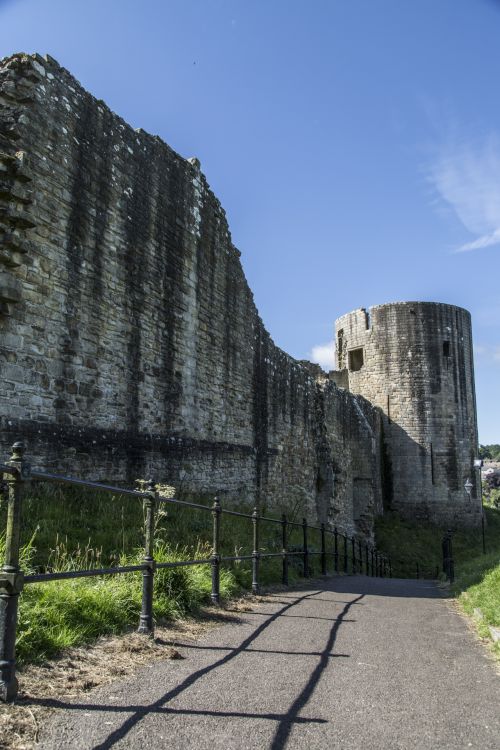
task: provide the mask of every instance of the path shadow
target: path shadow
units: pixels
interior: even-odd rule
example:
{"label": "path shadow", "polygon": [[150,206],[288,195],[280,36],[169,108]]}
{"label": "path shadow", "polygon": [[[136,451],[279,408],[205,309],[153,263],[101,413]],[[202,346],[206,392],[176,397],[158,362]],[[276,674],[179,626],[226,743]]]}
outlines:
{"label": "path shadow", "polygon": [[[339,628],[343,622],[349,622],[346,618],[349,609],[360,600],[361,596],[345,604],[343,609],[333,623],[325,648],[320,652],[304,652],[300,655],[310,655],[319,659],[304,688],[286,713],[262,713],[203,710],[170,708],[166,704],[188,689],[206,675],[228,663],[241,653],[248,652],[299,655],[293,652],[252,649],[251,644],[280,617],[286,616],[288,610],[307,600],[313,600],[322,591],[313,591],[297,597],[272,614],[236,647],[229,649],[227,653],[215,662],[195,672],[187,677],[178,685],[165,693],[154,702],[144,705],[128,705],[122,706],[85,703],[71,703],[59,700],[47,699],[30,699],[27,703],[62,709],[91,711],[132,714],[100,744],[94,746],[93,750],[109,750],[124,738],[145,717],[151,713],[179,714],[196,716],[229,717],[243,717],[257,719],[270,719],[278,722],[278,727],[272,746],[274,750],[283,746],[293,725],[308,723],[316,724],[327,723],[326,719],[300,717],[299,712],[308,701],[318,682],[323,671],[332,658],[349,658],[348,654],[335,654],[331,653]],[[197,648],[196,644],[189,644],[189,648]],[[220,647],[212,650],[225,650]]]}
{"label": "path shadow", "polygon": [[348,613],[349,609],[363,598],[363,593],[351,602],[345,604],[343,609],[331,628],[325,647],[321,653],[318,663],[309,678],[302,690],[290,707],[286,715],[280,721],[274,735],[270,748],[270,750],[280,750],[285,747],[290,733],[299,716],[300,711],[304,708],[312,695],[329,661],[329,655],[335,642],[340,627],[345,620],[345,615]]}

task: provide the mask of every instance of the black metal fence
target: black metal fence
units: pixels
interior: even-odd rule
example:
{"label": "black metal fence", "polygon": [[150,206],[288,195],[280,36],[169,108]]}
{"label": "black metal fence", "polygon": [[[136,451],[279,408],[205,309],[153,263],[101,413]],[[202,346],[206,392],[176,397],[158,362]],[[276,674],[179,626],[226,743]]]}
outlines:
{"label": "black metal fence", "polygon": [[[454,581],[454,563],[452,539],[452,531],[448,530],[444,535],[441,542],[442,558],[442,570],[451,585]],[[431,567],[422,564],[418,560],[415,564],[415,577],[418,579],[438,579],[440,575],[440,566],[438,565]]]}
{"label": "black metal fence", "polygon": [[[349,574],[365,574],[369,576],[392,576],[391,561],[369,544],[336,528],[331,529],[322,524],[318,526],[309,524],[305,518],[299,523],[289,520],[284,513],[281,518],[260,515],[256,507],[251,514],[223,508],[216,498],[212,506],[161,497],[152,481],[142,490],[133,490],[35,470],[25,461],[23,443],[17,442],[13,445],[10,460],[0,466],[7,488],[8,499],[4,562],[0,570],[0,700],[11,700],[17,695],[18,685],[16,674],[15,649],[19,595],[25,585],[65,579],[142,572],[142,601],[138,632],[151,635],[154,629],[153,608],[153,587],[155,571],[159,569],[198,565],[211,565],[211,600],[218,605],[220,598],[220,565],[242,561],[252,561],[252,593],[259,594],[259,570],[262,559],[282,558],[282,583],[288,586],[290,561],[294,556],[299,559],[302,576],[306,578],[311,575],[310,560],[311,556],[319,556],[322,576],[330,572]],[[144,555],[141,564],[71,571],[51,572],[25,575],[19,566],[22,499],[24,488],[33,480],[65,484],[115,494],[127,495],[143,502],[145,523],[144,534]],[[155,513],[162,502],[212,513],[212,543],[210,557],[171,562],[157,562],[154,557]],[[221,555],[221,515],[235,516],[250,520],[253,528],[253,549],[251,554],[228,556]],[[260,533],[262,521],[280,525],[282,548],[280,552],[262,552],[260,548]],[[289,543],[290,534],[294,527],[302,528],[302,545],[292,547]],[[313,531],[320,534],[320,550],[311,549],[308,534]]]}
{"label": "black metal fence", "polygon": [[444,536],[442,540],[443,569],[443,571],[449,580],[451,584],[454,582],[454,560],[453,555],[452,534],[451,530],[449,530]]}

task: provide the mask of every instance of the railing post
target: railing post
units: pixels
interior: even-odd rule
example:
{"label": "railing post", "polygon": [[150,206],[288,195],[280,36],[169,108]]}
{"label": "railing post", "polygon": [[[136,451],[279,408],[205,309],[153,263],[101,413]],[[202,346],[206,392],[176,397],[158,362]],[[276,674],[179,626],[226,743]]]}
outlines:
{"label": "railing post", "polygon": [[339,562],[338,539],[338,531],[336,525],[334,528],[334,565],[335,573],[337,573],[338,575],[339,569]]}
{"label": "railing post", "polygon": [[356,564],[355,543],[355,539],[353,535],[351,538],[351,543],[352,563],[352,574],[355,575],[356,573]]}
{"label": "railing post", "polygon": [[392,578],[392,563],[390,559],[389,559],[388,563],[389,567],[389,577]]}
{"label": "railing post", "polygon": [[443,570],[450,581],[452,584],[454,580],[454,563],[452,551],[452,534],[451,530],[448,530],[442,541],[443,561]]}
{"label": "railing post", "polygon": [[378,577],[379,573],[378,567],[379,563],[378,556],[378,552],[375,548],[374,553],[374,563],[375,577]]}
{"label": "railing post", "polygon": [[147,496],[144,498],[143,502],[145,521],[145,535],[143,563],[147,566],[143,571],[142,598],[142,604],[138,632],[152,636],[154,632],[153,601],[155,565],[154,554],[154,543],[155,515],[157,500],[157,492],[156,492],[154,483],[151,479],[148,484]]}
{"label": "railing post", "polygon": [[326,576],[327,572],[326,546],[325,529],[325,524],[321,522],[321,574]]}
{"label": "railing post", "polygon": [[303,576],[306,578],[309,574],[308,553],[307,522],[305,518],[303,518],[303,524],[302,522],[303,530]]}
{"label": "railing post", "polygon": [[444,535],[442,539],[442,567],[443,571],[448,578],[448,540],[447,535]]}
{"label": "railing post", "polygon": [[343,535],[344,541],[344,574],[348,574],[348,539],[346,534]]}
{"label": "railing post", "polygon": [[253,534],[252,570],[252,593],[256,596],[259,592],[259,562],[260,558],[259,547],[259,518],[257,506],[255,506],[252,514]]}
{"label": "railing post", "polygon": [[[482,538],[482,548],[483,554],[486,554],[486,550],[485,529],[485,514],[483,502],[484,502],[482,498],[482,514],[481,518]],[[482,488],[482,482],[480,485],[481,487]],[[482,493],[482,489],[481,490],[481,495]]]}
{"label": "railing post", "polygon": [[362,547],[362,543],[360,539],[358,539],[358,568],[359,568],[358,572],[362,575],[363,571],[363,562]]}
{"label": "railing post", "polygon": [[12,453],[7,465],[13,469],[14,473],[5,475],[8,488],[7,522],[5,542],[5,557],[0,572],[0,700],[5,701],[13,700],[16,696],[18,691],[18,682],[16,676],[15,646],[16,640],[18,603],[20,593],[23,587],[23,574],[19,566],[21,515],[22,506],[23,484],[29,480],[30,467],[24,460],[24,446],[22,442],[16,442],[12,447]]}
{"label": "railing post", "polygon": [[365,562],[366,576],[369,576],[369,554],[368,545],[369,544],[365,543]]}
{"label": "railing post", "polygon": [[451,530],[448,530],[448,543],[449,565],[449,576],[450,584],[454,583],[454,563],[452,545],[452,534]]}
{"label": "railing post", "polygon": [[219,604],[220,600],[220,557],[219,553],[220,533],[220,523],[221,507],[216,497],[212,506],[213,528],[213,539],[211,560],[212,576],[212,582],[211,599],[214,604]]}
{"label": "railing post", "polygon": [[288,585],[288,562],[287,547],[288,541],[287,536],[287,518],[285,512],[282,515],[282,550],[283,554],[282,565],[282,585]]}

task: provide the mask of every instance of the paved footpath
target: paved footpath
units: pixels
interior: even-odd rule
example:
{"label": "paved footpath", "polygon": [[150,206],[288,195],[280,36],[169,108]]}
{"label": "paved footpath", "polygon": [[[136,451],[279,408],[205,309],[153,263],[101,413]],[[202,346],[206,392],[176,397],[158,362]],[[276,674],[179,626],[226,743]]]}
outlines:
{"label": "paved footpath", "polygon": [[69,703],[48,726],[39,746],[46,749],[79,748],[133,748],[275,750],[283,748],[363,750],[456,749],[500,750],[500,680],[492,660],[431,582],[359,577],[330,577],[305,589],[275,593],[252,612],[241,614],[242,621],[212,630],[196,643],[178,647],[185,659],[159,662],[141,669],[133,678],[94,692],[87,703]]}

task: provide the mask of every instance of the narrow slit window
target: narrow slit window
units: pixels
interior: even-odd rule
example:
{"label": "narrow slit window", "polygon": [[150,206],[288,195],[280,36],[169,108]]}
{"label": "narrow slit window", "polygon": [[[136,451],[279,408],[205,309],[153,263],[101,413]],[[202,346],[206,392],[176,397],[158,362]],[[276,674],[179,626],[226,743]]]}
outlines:
{"label": "narrow slit window", "polygon": [[443,355],[444,357],[449,358],[451,355],[450,345],[450,341],[445,340],[447,341],[443,341]]}
{"label": "narrow slit window", "polygon": [[364,361],[364,355],[363,348],[353,349],[354,350],[349,351],[349,370],[354,371],[359,371],[363,367]]}

